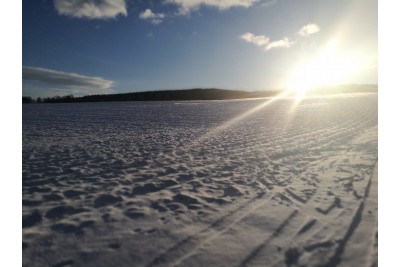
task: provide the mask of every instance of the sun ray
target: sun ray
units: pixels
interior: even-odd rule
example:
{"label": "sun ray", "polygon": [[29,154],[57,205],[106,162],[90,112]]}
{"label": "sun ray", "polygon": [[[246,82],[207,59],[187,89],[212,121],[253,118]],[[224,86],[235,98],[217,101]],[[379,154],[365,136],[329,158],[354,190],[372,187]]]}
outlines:
{"label": "sun ray", "polygon": [[253,114],[270,105],[280,99],[287,97],[290,93],[289,91],[283,90],[281,93],[273,97],[269,98],[264,102],[245,112],[229,120],[228,120],[216,127],[207,132],[187,145],[182,148],[184,149],[189,149],[201,144],[204,140],[208,139],[231,127],[235,124]]}

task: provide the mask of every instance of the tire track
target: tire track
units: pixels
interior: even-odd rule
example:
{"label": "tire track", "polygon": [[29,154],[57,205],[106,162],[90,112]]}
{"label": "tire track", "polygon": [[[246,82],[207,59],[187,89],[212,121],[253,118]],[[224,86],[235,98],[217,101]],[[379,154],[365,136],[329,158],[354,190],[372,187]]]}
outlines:
{"label": "tire track", "polygon": [[337,266],[341,263],[342,259],[342,255],[344,252],[347,244],[355,231],[356,231],[362,220],[365,204],[367,199],[368,199],[372,181],[375,175],[371,175],[371,176],[366,187],[363,199],[360,204],[354,216],[346,233],[343,238],[339,242],[339,244],[334,254],[329,260],[323,267],[333,267]]}
{"label": "tire track", "polygon": [[[240,206],[240,208],[225,215],[215,222],[209,227],[197,233],[196,235],[190,236],[181,241],[160,255],[155,258],[148,264],[145,266],[151,266],[178,265],[195,254],[198,248],[200,248],[205,243],[213,241],[246,217],[248,215],[259,207],[265,204],[278,195],[286,191],[286,188],[277,188],[269,192],[271,197],[264,199],[262,195]],[[280,235],[282,231],[297,214],[302,213],[295,209],[284,222],[276,229],[274,233],[270,236],[260,245],[242,262],[241,266],[245,266],[247,264],[270,242],[275,238]],[[304,209],[310,209],[306,206],[306,202],[297,200],[296,204],[301,206]],[[314,209],[310,208],[315,214],[317,213]],[[329,222],[328,218],[325,222]],[[309,211],[304,213],[310,213]]]}
{"label": "tire track", "polygon": [[253,259],[258,256],[258,255],[272,240],[280,235],[283,230],[298,213],[298,211],[294,210],[284,221],[276,230],[275,232],[259,245],[238,265],[242,267],[248,266]]}
{"label": "tire track", "polygon": [[[247,229],[259,234],[258,238],[240,251],[245,257],[227,264],[251,265],[267,258],[263,263],[273,265],[274,260],[284,265],[295,265],[305,252],[311,255],[321,248],[329,251],[331,267],[345,263],[344,256],[355,232],[359,231],[367,205],[354,200],[356,211],[340,214],[340,199],[336,199],[335,187],[334,196],[326,196],[326,188],[328,175],[321,177],[322,172],[334,171],[341,162],[335,162],[338,156],[353,156],[351,139],[375,123],[375,107],[370,108],[367,101],[347,101],[334,106],[334,101],[328,103],[333,107],[310,110],[297,110],[287,130],[277,126],[286,118],[285,104],[276,111],[266,110],[206,140],[199,146],[186,150],[180,149],[179,145],[188,141],[197,134],[196,127],[206,123],[202,120],[183,129],[182,125],[191,124],[191,118],[184,117],[184,123],[173,124],[173,120],[165,120],[159,125],[153,122],[142,128],[139,123],[134,125],[131,139],[127,135],[127,130],[114,129],[111,123],[102,133],[108,138],[99,138],[99,142],[92,143],[80,137],[72,141],[71,152],[62,150],[57,138],[45,145],[41,144],[42,140],[33,140],[34,144],[29,144],[30,136],[24,136],[24,141],[28,146],[24,151],[28,153],[39,151],[31,161],[25,156],[24,177],[32,177],[32,182],[26,181],[23,188],[24,196],[40,198],[43,194],[39,190],[48,190],[53,180],[61,195],[68,188],[77,187],[78,191],[85,190],[90,198],[78,198],[64,199],[73,204],[91,205],[98,191],[118,194],[154,183],[157,187],[146,187],[149,191],[143,190],[143,205],[151,205],[162,197],[174,199],[175,194],[191,190],[188,195],[200,199],[201,195],[208,196],[231,185],[240,189],[235,197],[227,197],[229,204],[223,205],[210,202],[196,208],[213,212],[204,219],[205,225],[194,225],[200,230],[185,237],[180,236],[181,241],[172,244],[168,225],[150,221],[177,215],[171,209],[162,214],[152,206],[144,206],[151,216],[145,218],[154,228],[160,226],[160,231],[135,236],[136,240],[130,241],[131,247],[120,246],[122,254],[140,258],[137,264],[148,264],[145,266],[183,265],[200,257],[230,237],[239,241],[246,237],[240,230]],[[118,214],[136,195],[132,193],[124,196],[120,204],[107,206]],[[344,234],[343,241],[322,239],[320,233],[327,229],[334,233]],[[351,218],[350,229],[337,230],[339,224],[329,225],[339,214],[344,222]],[[184,207],[180,211],[184,219],[195,222],[200,213],[189,211]],[[121,229],[129,229],[147,221],[128,220],[116,225]],[[166,237],[161,247],[168,249],[161,253],[150,246],[153,239]],[[43,209],[51,209],[57,202],[45,202],[32,208],[23,206],[25,211],[36,208],[43,213]],[[46,164],[56,167],[61,161],[62,169],[42,175],[35,174],[49,170]],[[223,118],[233,114],[231,110],[214,119],[212,126],[224,122]],[[370,166],[363,163],[358,165],[348,165],[349,170],[364,169]],[[279,224],[261,225],[277,215]],[[64,168],[75,167],[83,173],[65,172]],[[272,205],[289,212],[275,214]],[[187,184],[199,180],[200,192],[194,184],[192,189]],[[359,192],[363,192],[367,179],[361,181]],[[360,144],[358,153],[376,153],[367,151]],[[261,211],[272,212],[258,217],[253,216]],[[251,222],[251,218],[258,218],[260,226]],[[134,250],[149,241],[149,247]],[[179,180],[180,174],[188,174],[187,179]],[[142,259],[141,255],[151,255],[155,258]],[[170,123],[178,129],[165,129]],[[32,238],[31,248],[24,250],[30,252],[35,245]],[[81,244],[70,250],[79,252]],[[364,193],[364,201],[368,197],[369,191]],[[93,243],[93,248],[100,249],[99,245]],[[127,236],[115,234],[123,240]],[[47,219],[38,227],[46,226]],[[122,118],[118,125],[127,121]],[[361,176],[369,174],[362,170]],[[179,182],[171,184],[171,179]],[[281,249],[276,253],[276,245]],[[80,264],[79,256],[75,264]],[[181,134],[186,128],[188,133]],[[169,144],[160,146],[165,141]],[[46,181],[50,184],[39,184]],[[98,225],[103,224],[100,218]],[[200,182],[205,177],[206,182]]]}
{"label": "tire track", "polygon": [[190,236],[179,242],[169,249],[155,258],[145,266],[154,266],[171,265],[174,263],[178,263],[185,259],[193,253],[193,251],[205,243],[217,237],[240,221],[253,211],[266,203],[272,198],[273,194],[270,197],[264,198],[265,193],[247,202],[239,207],[239,208],[228,213],[223,216],[208,227],[202,230],[194,235]]}
{"label": "tire track", "polygon": [[[333,247],[336,243],[338,246],[326,267],[337,266],[340,262],[341,256],[348,240],[356,229],[361,220],[361,216],[364,206],[363,202],[361,202],[355,213],[355,214],[351,220],[349,228],[342,239],[336,240],[329,240],[315,243],[307,244],[306,240],[323,230],[325,226],[330,225],[331,221],[339,214],[339,211],[332,213],[332,209],[335,207],[342,209],[337,204],[337,198],[336,196],[328,212],[322,213],[307,204],[310,200],[304,201],[296,198],[291,194],[287,194],[290,201],[296,202],[297,210],[297,218],[295,222],[288,221],[287,224],[293,224],[289,231],[284,232],[279,241],[276,245],[289,247],[287,251],[288,255],[277,260],[272,266],[281,266],[285,257],[290,261],[290,256],[297,260],[295,262],[291,262],[290,265],[294,264],[301,255],[303,251],[311,252],[318,248],[328,248]],[[272,247],[267,245],[273,242],[273,238],[268,238],[265,242],[254,250],[250,254],[239,266],[263,266],[267,262],[271,263],[273,259],[267,255],[273,255],[273,258],[279,258],[279,253],[273,251]],[[365,194],[364,198],[368,198],[371,177],[365,189]],[[313,232],[312,236],[306,233],[316,226],[314,225],[318,225],[319,230],[315,229]],[[300,223],[300,229],[295,225],[300,221],[308,221],[302,225]],[[285,240],[291,240],[288,244]]]}

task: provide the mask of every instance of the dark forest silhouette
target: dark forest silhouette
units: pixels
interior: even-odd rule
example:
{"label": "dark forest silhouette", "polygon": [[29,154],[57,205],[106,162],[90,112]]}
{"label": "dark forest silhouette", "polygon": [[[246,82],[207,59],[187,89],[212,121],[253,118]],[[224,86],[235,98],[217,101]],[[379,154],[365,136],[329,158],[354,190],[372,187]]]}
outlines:
{"label": "dark forest silhouette", "polygon": [[[124,101],[174,101],[197,100],[219,100],[236,99],[251,98],[270,97],[278,95],[281,91],[277,90],[273,91],[260,91],[252,92],[231,90],[219,89],[201,89],[174,90],[154,91],[114,94],[89,95],[80,97],[74,97],[72,94],[64,96],[58,96],[43,98],[39,97],[35,99],[29,96],[23,96],[22,99],[23,103],[67,103],[90,102],[101,102]],[[377,92],[377,85],[348,85],[344,86],[340,86],[320,88],[309,90],[306,94],[310,95],[354,93],[369,92]]]}

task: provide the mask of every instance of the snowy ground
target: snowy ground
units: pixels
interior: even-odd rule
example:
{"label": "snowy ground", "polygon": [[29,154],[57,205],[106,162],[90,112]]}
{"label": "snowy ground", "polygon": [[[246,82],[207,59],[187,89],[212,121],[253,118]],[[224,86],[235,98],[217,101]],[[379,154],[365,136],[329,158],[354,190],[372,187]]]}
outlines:
{"label": "snowy ground", "polygon": [[299,266],[376,266],[377,260],[377,94],[359,94],[342,97],[310,98],[298,103],[292,99],[284,99],[269,103],[267,99],[224,101],[175,102],[137,102],[23,105],[23,266]]}

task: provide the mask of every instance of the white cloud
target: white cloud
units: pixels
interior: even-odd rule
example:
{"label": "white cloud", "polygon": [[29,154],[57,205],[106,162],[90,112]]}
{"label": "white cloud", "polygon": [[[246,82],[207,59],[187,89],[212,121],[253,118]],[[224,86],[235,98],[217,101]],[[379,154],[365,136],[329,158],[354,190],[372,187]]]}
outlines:
{"label": "white cloud", "polygon": [[267,50],[274,49],[272,48],[289,47],[291,46],[295,43],[292,41],[290,41],[288,37],[284,37],[283,39],[271,42],[270,43],[270,38],[264,35],[254,35],[253,33],[247,32],[239,37],[247,42],[252,43],[258,46],[263,47]]}
{"label": "white cloud", "polygon": [[246,7],[246,8],[251,6],[255,3],[260,1],[258,0],[165,0],[166,3],[170,3],[172,4],[179,5],[178,6],[180,10],[180,14],[186,14],[190,13],[190,12],[198,9],[201,5],[208,6],[218,8],[218,9],[223,10],[228,9],[232,7]]}
{"label": "white cloud", "polygon": [[257,36],[249,32],[246,33],[240,36],[240,38],[248,42],[256,44],[258,46],[262,46],[267,45],[270,39],[267,37],[263,35],[259,35]]}
{"label": "white cloud", "polygon": [[50,85],[56,87],[64,88],[85,89],[89,89],[104,90],[109,89],[113,86],[114,82],[109,80],[104,79],[100,77],[95,77],[85,76],[74,73],[70,73],[37,67],[33,67],[23,66],[22,73],[22,79],[25,81],[32,81],[39,82],[45,85]]}
{"label": "white cloud", "polygon": [[268,43],[265,49],[268,50],[275,48],[279,48],[286,47],[286,48],[290,47],[295,43],[292,41],[290,41],[288,37],[284,37],[283,39],[275,41]]}
{"label": "white cloud", "polygon": [[139,18],[145,20],[149,20],[154,24],[160,24],[165,17],[165,14],[161,13],[153,13],[150,9],[146,9],[146,10],[139,14]]}
{"label": "white cloud", "polygon": [[109,19],[114,18],[120,14],[127,17],[126,0],[54,0],[54,4],[55,8],[60,15],[65,15],[78,18],[97,19]]}
{"label": "white cloud", "polygon": [[308,25],[304,25],[298,32],[298,34],[304,37],[306,37],[312,34],[319,32],[320,30],[319,26],[316,24],[306,24]]}

